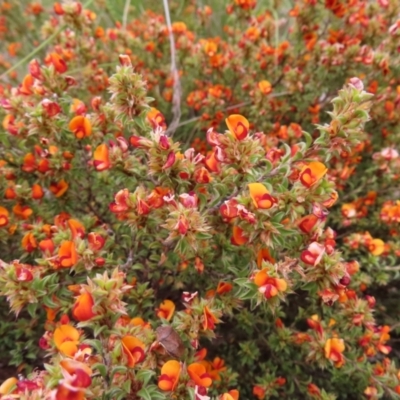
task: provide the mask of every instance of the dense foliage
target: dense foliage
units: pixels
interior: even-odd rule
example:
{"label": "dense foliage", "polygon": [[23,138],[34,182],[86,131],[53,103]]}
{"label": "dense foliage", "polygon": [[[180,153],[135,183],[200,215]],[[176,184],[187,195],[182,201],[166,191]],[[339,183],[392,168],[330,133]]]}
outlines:
{"label": "dense foliage", "polygon": [[400,130],[400,3],[396,0],[303,0],[291,1],[233,0],[208,2],[199,0],[139,1],[39,2],[12,0],[0,3],[0,109],[2,124],[0,131],[0,348],[6,369],[0,391],[1,400],[162,399],[355,399],[400,398],[399,346],[400,170],[399,146]]}

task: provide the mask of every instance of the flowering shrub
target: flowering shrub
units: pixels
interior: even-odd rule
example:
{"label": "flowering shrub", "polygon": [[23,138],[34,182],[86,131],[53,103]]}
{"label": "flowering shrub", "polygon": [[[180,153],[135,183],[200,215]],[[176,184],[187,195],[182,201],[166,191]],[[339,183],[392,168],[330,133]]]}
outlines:
{"label": "flowering shrub", "polygon": [[[397,186],[400,170],[398,150],[400,89],[399,66],[400,5],[394,0],[323,0],[299,0],[293,6],[279,0],[272,6],[256,0],[236,0],[201,6],[198,1],[172,2],[164,10],[158,2],[151,11],[135,9],[131,3],[94,1],[84,4],[73,1],[52,4],[48,9],[39,2],[5,2],[1,3],[0,38],[6,44],[0,58],[2,128],[0,132],[0,293],[3,297],[0,345],[9,364],[19,369],[0,386],[0,399],[217,399],[221,400],[285,398],[301,399],[400,398],[400,374],[390,339],[398,333],[398,299],[400,196]],[[213,13],[224,14],[225,27],[215,27]]]}

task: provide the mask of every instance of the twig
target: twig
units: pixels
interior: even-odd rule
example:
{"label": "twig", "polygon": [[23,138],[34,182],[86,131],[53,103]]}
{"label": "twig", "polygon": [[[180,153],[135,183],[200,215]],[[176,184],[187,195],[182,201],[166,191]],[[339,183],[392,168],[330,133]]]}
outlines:
{"label": "twig", "polygon": [[170,124],[166,132],[167,136],[172,136],[175,131],[179,125],[179,123],[181,116],[181,87],[179,73],[177,69],[176,56],[176,51],[175,44],[170,15],[169,8],[168,0],[163,0],[164,9],[169,36],[170,43],[171,61],[171,69],[173,80],[173,108],[172,106],[173,119]]}
{"label": "twig", "polygon": [[127,22],[131,0],[126,0],[123,12],[122,24],[123,30],[126,30]]}
{"label": "twig", "polygon": [[400,265],[396,266],[389,267],[391,266],[385,267],[382,269],[385,271],[400,271]]}

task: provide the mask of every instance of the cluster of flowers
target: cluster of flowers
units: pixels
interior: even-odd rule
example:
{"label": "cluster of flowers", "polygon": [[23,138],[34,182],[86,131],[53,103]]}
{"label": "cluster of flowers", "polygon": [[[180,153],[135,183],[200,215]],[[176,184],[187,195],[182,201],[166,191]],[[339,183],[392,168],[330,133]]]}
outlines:
{"label": "cluster of flowers", "polygon": [[[235,0],[227,5],[227,13],[233,22],[225,30],[230,39],[197,37],[183,22],[174,22],[170,31],[161,16],[152,11],[125,25],[103,27],[95,13],[75,1],[56,3],[42,30],[49,44],[44,58],[30,60],[27,73],[20,81],[14,70],[5,74],[8,81],[0,86],[2,121],[0,159],[0,250],[0,294],[6,297],[10,309],[23,320],[29,312],[40,333],[36,350],[49,357],[44,367],[23,378],[9,378],[0,387],[1,399],[189,398],[229,400],[254,396],[260,399],[281,395],[332,400],[350,374],[358,382],[352,389],[370,398],[400,392],[400,375],[394,362],[389,361],[390,326],[380,326],[373,314],[377,299],[366,290],[373,285],[377,258],[394,260],[400,253],[397,231],[399,204],[381,196],[381,189],[397,195],[390,183],[400,176],[395,130],[399,97],[392,65],[400,23],[389,19],[397,9],[395,2],[301,0],[282,21],[271,12],[256,13],[256,0]],[[205,134],[195,139],[181,124],[176,131],[168,131],[175,85],[170,70],[169,35],[174,34],[186,102],[183,114]],[[6,3],[0,25],[2,38],[9,40],[14,5]],[[290,41],[279,41],[280,28],[285,25],[302,44],[297,54]],[[367,92],[360,78],[340,77],[345,86],[338,94],[337,71],[344,65],[367,83]],[[365,222],[375,213],[394,239],[390,240]],[[207,6],[196,10],[200,27],[207,28],[213,10]],[[332,15],[340,28],[321,31],[320,16]],[[0,66],[13,67],[6,59],[17,56],[22,47],[14,40]],[[384,146],[364,131],[364,124],[372,118]],[[32,2],[28,9],[36,19],[47,16],[43,6]],[[360,167],[370,162],[369,171],[355,188]],[[332,384],[320,372],[321,367],[340,377]],[[369,17],[377,10],[385,13],[376,20]],[[111,76],[107,64],[120,64]],[[329,119],[321,112],[332,103]],[[375,37],[388,35],[377,47]],[[322,75],[313,77],[314,68]]]}

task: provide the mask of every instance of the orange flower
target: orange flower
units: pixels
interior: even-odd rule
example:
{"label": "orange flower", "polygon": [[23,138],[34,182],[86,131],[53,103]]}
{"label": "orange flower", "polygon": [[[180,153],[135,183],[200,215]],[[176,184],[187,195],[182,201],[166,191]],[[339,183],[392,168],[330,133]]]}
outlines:
{"label": "orange flower", "polygon": [[14,199],[18,196],[17,195],[15,191],[14,187],[10,186],[11,187],[7,187],[4,193],[4,198],[9,200]]}
{"label": "orange flower", "polygon": [[74,360],[65,359],[60,362],[64,379],[61,380],[57,388],[55,399],[58,400],[85,400],[85,389],[91,385],[91,380],[92,370],[84,363]]}
{"label": "orange flower", "polygon": [[168,128],[167,127],[164,115],[158,110],[155,108],[151,108],[146,117],[147,121],[151,124],[152,128],[155,129],[158,127],[162,129],[162,130],[166,130]]}
{"label": "orange flower", "polygon": [[48,55],[45,59],[45,63],[48,65],[53,65],[55,69],[58,73],[63,73],[67,71],[67,66],[65,62],[61,56],[56,53],[53,52]]}
{"label": "orange flower", "polygon": [[18,379],[14,377],[10,377],[12,378],[9,378],[2,383],[0,387],[0,393],[1,397],[3,395],[11,394],[13,388],[16,388],[16,384],[18,383]]}
{"label": "orange flower", "polygon": [[384,252],[385,248],[385,243],[380,239],[372,239],[368,245],[368,249],[372,255],[377,256],[381,255]]}
{"label": "orange flower", "polygon": [[328,208],[332,207],[335,204],[339,197],[338,193],[336,191],[332,191],[330,194],[330,198],[329,199],[322,202],[323,205]]}
{"label": "orange flower", "polygon": [[195,359],[196,361],[200,361],[204,360],[207,355],[207,350],[206,348],[202,348],[196,352],[195,355]]}
{"label": "orange flower", "polygon": [[345,350],[345,345],[343,339],[335,338],[331,338],[326,341],[324,348],[326,358],[329,359],[335,363],[335,367],[340,368],[344,363],[343,351]]}
{"label": "orange flower", "polygon": [[231,243],[238,246],[243,245],[247,243],[249,239],[246,235],[245,237],[244,231],[240,228],[241,227],[235,226],[233,228],[233,234],[231,239]]}
{"label": "orange flower", "polygon": [[100,234],[92,232],[88,234],[88,239],[89,247],[94,251],[98,251],[102,249],[105,243],[105,240]]}
{"label": "orange flower", "polygon": [[76,264],[78,257],[76,252],[75,245],[72,241],[63,241],[59,249],[58,254],[60,262],[61,267],[68,268],[73,266]]}
{"label": "orange flower", "polygon": [[45,253],[53,254],[55,246],[54,247],[54,243],[52,239],[44,239],[40,241],[38,245],[41,251]]}
{"label": "orange flower", "polygon": [[50,190],[56,197],[60,197],[65,194],[69,187],[69,185],[63,178],[62,180],[58,182],[54,182],[50,184]]}
{"label": "orange flower", "polygon": [[72,357],[78,350],[79,338],[80,336],[78,330],[70,325],[60,325],[54,332],[54,343],[57,349],[62,353],[68,356]]}
{"label": "orange flower", "polygon": [[194,179],[197,183],[204,184],[210,183],[213,179],[207,169],[203,167],[196,169],[194,173]]}
{"label": "orange flower", "polygon": [[138,363],[143,361],[145,357],[144,349],[145,347],[144,343],[137,338],[129,335],[122,338],[121,340],[123,351],[128,359],[128,365],[131,369]]}
{"label": "orange flower", "polygon": [[170,300],[164,300],[160,305],[160,306],[157,310],[157,316],[160,318],[166,319],[168,321],[171,319],[174,313],[175,309],[175,303]]}
{"label": "orange flower", "polygon": [[220,170],[220,165],[216,157],[215,151],[212,152],[207,156],[205,160],[205,164],[210,171],[213,172],[218,173]]}
{"label": "orange flower", "polygon": [[225,121],[231,134],[239,141],[243,140],[247,137],[249,129],[249,124],[248,120],[244,117],[238,114],[231,114]]}
{"label": "orange flower", "polygon": [[325,165],[317,161],[313,161],[304,166],[301,171],[299,177],[302,184],[308,188],[309,188],[315,184],[324,177],[328,170]]}
{"label": "orange flower", "polygon": [[22,246],[25,251],[30,252],[34,251],[37,247],[37,243],[34,236],[32,232],[29,232],[24,235],[24,236],[21,243]]}
{"label": "orange flower", "polygon": [[[231,390],[230,389],[228,393],[232,398],[232,400],[239,400],[239,391],[235,389]],[[222,400],[224,400],[223,398]]]}
{"label": "orange flower", "polygon": [[75,135],[77,139],[82,139],[82,138],[90,136],[92,132],[92,128],[91,123],[89,119],[80,115],[79,115],[77,116],[76,116],[71,120],[69,124],[69,128]]}
{"label": "orange flower", "polygon": [[316,398],[319,398],[321,393],[320,390],[315,384],[311,383],[309,383],[307,389],[308,393],[312,396],[319,396]]}
{"label": "orange flower", "polygon": [[254,8],[256,6],[257,0],[235,0],[235,3],[241,8],[245,10],[250,10]]}
{"label": "orange flower", "polygon": [[258,83],[258,87],[262,94],[266,95],[272,92],[272,87],[271,83],[267,80],[263,80]]}
{"label": "orange flower", "polygon": [[369,398],[377,398],[374,396],[377,396],[378,392],[377,388],[372,386],[368,386],[364,391],[363,393]]}
{"label": "orange flower", "polygon": [[80,222],[77,220],[73,219],[69,219],[67,222],[69,228],[70,228],[72,236],[72,239],[75,239],[76,237],[83,238],[85,234],[85,229],[81,222]]}
{"label": "orange flower", "polygon": [[76,99],[73,99],[70,109],[70,110],[78,115],[80,115],[84,114],[87,110],[86,106],[81,100],[74,98]]}
{"label": "orange flower", "polygon": [[81,362],[71,359],[65,359],[61,361],[60,362],[60,366],[70,374],[74,374],[79,369],[85,372],[88,376],[92,375],[92,370],[85,364]]}
{"label": "orange flower", "polygon": [[224,393],[220,398],[220,400],[239,400],[239,392],[236,390],[231,390],[227,393]]}
{"label": "orange flower", "polygon": [[19,91],[19,92],[25,95],[29,95],[32,94],[32,87],[34,83],[34,78],[32,75],[28,74],[24,77],[20,90]]}
{"label": "orange flower", "polygon": [[13,207],[13,211],[16,216],[21,218],[22,219],[26,220],[27,219],[32,215],[33,211],[32,209],[31,209],[27,206],[22,206],[21,204],[17,204]]}
{"label": "orange flower", "polygon": [[139,317],[135,317],[131,319],[129,323],[130,324],[134,326],[140,326],[144,328],[149,328],[150,326],[151,325],[142,319],[144,318]]}
{"label": "orange flower", "polygon": [[21,165],[21,169],[25,172],[31,172],[35,171],[37,167],[36,162],[36,160],[34,154],[30,153],[27,153],[24,157],[22,167]]}
{"label": "orange flower", "polygon": [[261,268],[262,266],[262,262],[265,261],[266,261],[273,264],[275,263],[275,260],[271,255],[269,251],[270,250],[265,248],[259,250],[257,256],[257,264],[258,268]]}
{"label": "orange flower", "polygon": [[309,234],[313,231],[317,224],[319,220],[320,219],[313,214],[311,214],[306,216],[299,220],[298,225],[299,229],[303,232]]}
{"label": "orange flower", "polygon": [[33,184],[32,187],[31,195],[33,199],[38,200],[44,197],[44,192],[42,188],[39,184]]}
{"label": "orange flower", "polygon": [[227,368],[225,365],[225,361],[219,357],[215,357],[212,362],[204,361],[201,363],[206,366],[207,371],[212,379],[212,380],[216,380],[220,381],[221,380],[220,373],[226,370]]}
{"label": "orange flower", "polygon": [[0,207],[0,228],[3,227],[7,226],[9,222],[9,213],[7,209],[1,206]]}
{"label": "orange flower", "polygon": [[109,150],[107,145],[105,144],[100,144],[96,149],[94,153],[94,159],[93,164],[96,170],[99,171],[103,171],[110,168],[111,166],[109,155]]}
{"label": "orange flower", "polygon": [[233,286],[233,285],[227,282],[219,282],[217,288],[217,293],[221,295],[222,294],[228,293],[232,290]]}
{"label": "orange flower", "polygon": [[195,383],[197,385],[204,387],[210,387],[212,384],[212,380],[210,376],[207,372],[205,366],[199,363],[192,363],[187,367],[187,371],[190,377]]}
{"label": "orange flower", "polygon": [[75,319],[80,322],[89,320],[96,316],[97,314],[93,312],[94,301],[92,296],[89,292],[85,292],[79,296],[76,300],[72,309],[72,314]]}
{"label": "orange flower", "polygon": [[283,292],[287,290],[287,283],[284,279],[274,278],[268,275],[267,269],[263,269],[256,274],[254,278],[254,282],[259,288],[259,292],[263,294],[268,299],[275,296],[280,292]]}
{"label": "orange flower", "polygon": [[341,211],[342,215],[346,218],[353,218],[357,216],[357,209],[355,204],[353,203],[344,203],[343,205],[342,203]]}
{"label": "orange flower", "polygon": [[208,330],[214,330],[215,326],[215,324],[220,322],[218,318],[211,312],[207,306],[205,306],[203,312],[203,321],[202,325],[204,330],[210,329]]}
{"label": "orange flower", "polygon": [[269,194],[269,192],[263,184],[259,183],[250,183],[248,185],[250,193],[253,203],[256,208],[265,209],[270,209],[273,205],[277,203],[277,200]]}
{"label": "orange flower", "polygon": [[263,388],[259,386],[254,386],[253,389],[253,395],[257,397],[260,400],[264,399],[266,392],[267,391]]}
{"label": "orange flower", "polygon": [[161,390],[166,391],[174,391],[179,381],[181,370],[181,363],[175,360],[171,360],[166,362],[161,369],[161,374],[158,380],[158,386]]}
{"label": "orange flower", "polygon": [[259,37],[261,33],[260,29],[254,26],[251,26],[245,31],[244,36],[251,41],[256,41]]}

